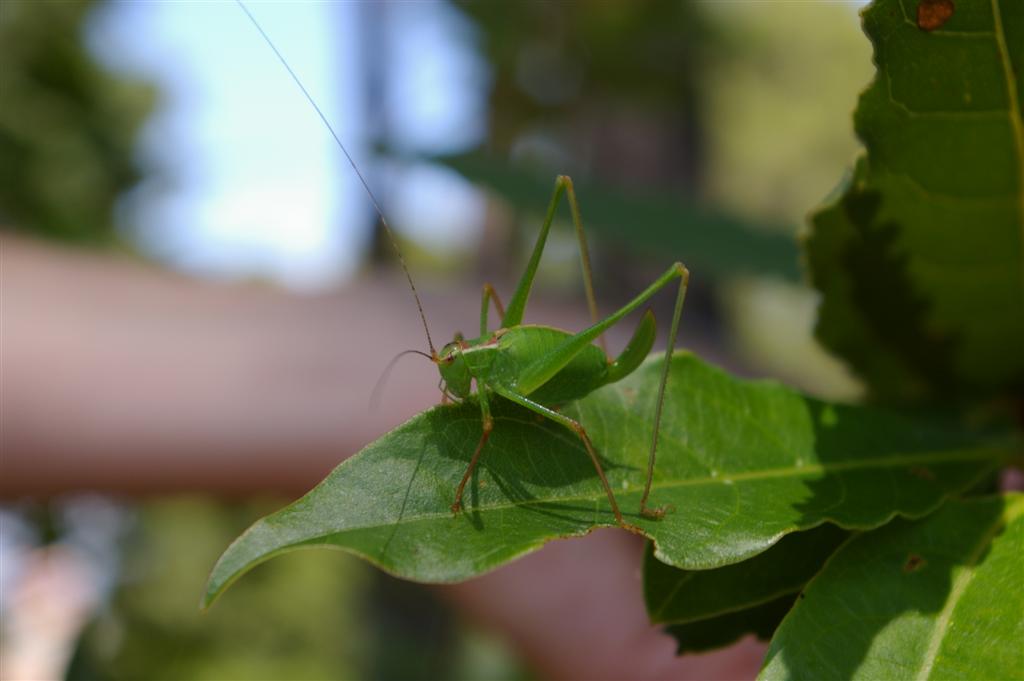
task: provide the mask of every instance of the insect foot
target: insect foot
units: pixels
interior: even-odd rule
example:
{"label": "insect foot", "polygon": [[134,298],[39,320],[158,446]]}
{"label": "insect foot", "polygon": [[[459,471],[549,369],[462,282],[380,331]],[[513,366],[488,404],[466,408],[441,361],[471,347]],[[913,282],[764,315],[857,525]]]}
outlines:
{"label": "insect foot", "polygon": [[452,504],[450,508],[453,514],[453,516],[457,516],[462,510],[462,504],[461,499]]}
{"label": "insect foot", "polygon": [[668,512],[676,510],[671,504],[654,508],[641,507],[641,515],[644,517],[655,520],[661,520]]}

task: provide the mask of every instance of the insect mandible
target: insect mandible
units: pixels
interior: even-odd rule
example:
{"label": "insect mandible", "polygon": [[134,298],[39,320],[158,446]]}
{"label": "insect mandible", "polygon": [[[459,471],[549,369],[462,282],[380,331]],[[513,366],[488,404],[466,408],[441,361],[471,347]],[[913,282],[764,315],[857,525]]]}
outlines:
{"label": "insect mandible", "polygon": [[[643,518],[658,519],[666,513],[666,507],[648,506],[667,382],[690,273],[682,263],[675,262],[647,288],[605,319],[598,319],[588,250],[577,200],[571,179],[563,174],[556,178],[554,192],[528,264],[507,306],[503,305],[493,285],[484,283],[478,337],[466,340],[459,334],[439,351],[435,349],[416,288],[386,219],[370,187],[331,124],[292,68],[242,1],[236,0],[324,123],[364,187],[397,254],[413,294],[428,341],[430,359],[438,366],[444,398],[460,401],[475,395],[481,410],[482,433],[463,476],[457,485],[451,511],[457,515],[462,509],[463,492],[481,458],[494,426],[489,401],[504,398],[569,429],[580,439],[596,471],[618,525],[637,534],[641,530],[625,520],[584,425],[557,410],[559,405],[582,398],[599,388],[623,379],[637,369],[652,349],[656,333],[654,314],[648,308],[625,348],[614,360],[608,357],[603,347],[593,345],[609,329],[674,281],[679,283],[655,408],[644,490],[638,511]],[[548,326],[523,324],[525,309],[556,210],[564,195],[568,200],[581,257],[585,288],[593,324],[582,332],[574,333]],[[496,331],[489,328],[489,311],[492,303],[502,320]]]}

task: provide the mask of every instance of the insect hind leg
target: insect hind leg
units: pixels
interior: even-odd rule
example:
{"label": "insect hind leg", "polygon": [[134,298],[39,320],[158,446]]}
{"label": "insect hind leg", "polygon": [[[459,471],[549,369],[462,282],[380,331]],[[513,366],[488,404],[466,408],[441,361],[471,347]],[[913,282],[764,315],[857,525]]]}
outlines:
{"label": "insect hind leg", "polygon": [[643,536],[642,530],[636,526],[625,521],[599,460],[584,427],[578,421],[557,412],[545,406],[507,389],[496,387],[495,391],[502,396],[572,430],[581,440],[594,466],[608,499],[612,511],[619,526],[635,534]]}
{"label": "insect hind leg", "polygon": [[641,498],[640,511],[642,516],[653,519],[660,519],[672,508],[670,504],[654,508],[648,508],[647,503],[651,488],[666,388],[670,372],[672,357],[674,353],[678,329],[689,280],[689,271],[684,267],[680,265],[681,271],[678,290],[669,335],[667,347],[664,357],[664,364],[657,399],[644,493]]}
{"label": "insect hind leg", "polygon": [[[555,187],[544,220],[528,264],[508,306],[507,314],[502,314],[502,327],[511,327],[521,324],[529,295],[555,214],[563,194],[567,196],[579,248],[586,296],[593,324],[597,324],[599,320],[594,291],[592,272],[588,247],[578,203],[571,178],[565,175],[556,176]],[[602,349],[607,354],[603,333],[597,339]]]}

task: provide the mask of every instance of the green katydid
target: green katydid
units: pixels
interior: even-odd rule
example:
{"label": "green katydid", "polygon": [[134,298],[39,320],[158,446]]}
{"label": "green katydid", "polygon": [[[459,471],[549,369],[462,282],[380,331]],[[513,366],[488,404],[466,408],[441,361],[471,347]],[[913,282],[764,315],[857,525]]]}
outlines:
{"label": "green katydid", "polygon": [[[459,401],[476,397],[481,410],[482,434],[457,487],[451,509],[457,515],[462,509],[463,492],[481,458],[494,425],[489,400],[506,399],[568,428],[580,438],[604,489],[616,521],[621,527],[639,534],[640,530],[625,520],[583,424],[557,411],[560,405],[583,397],[600,387],[621,380],[637,369],[652,349],[656,332],[655,316],[649,309],[642,317],[627,347],[612,361],[603,347],[603,334],[673,281],[678,280],[678,288],[656,403],[644,490],[639,511],[642,516],[656,520],[664,515],[666,507],[648,507],[666,386],[690,273],[680,261],[673,264],[646,289],[610,316],[598,320],[588,250],[577,199],[570,177],[557,176],[554,191],[531,257],[507,307],[503,306],[492,284],[484,284],[478,337],[467,340],[459,334],[438,353],[432,341],[423,308],[409,272],[386,219],[370,187],[323,112],[244,3],[236,0],[324,123],[364,187],[397,254],[417,304],[430,350],[428,357],[439,367],[443,399]],[[581,256],[584,284],[593,324],[577,334],[552,327],[522,324],[526,306],[553,219],[563,195],[567,196]],[[496,331],[489,328],[489,311],[492,303],[502,319]],[[591,344],[600,340],[602,348]]]}

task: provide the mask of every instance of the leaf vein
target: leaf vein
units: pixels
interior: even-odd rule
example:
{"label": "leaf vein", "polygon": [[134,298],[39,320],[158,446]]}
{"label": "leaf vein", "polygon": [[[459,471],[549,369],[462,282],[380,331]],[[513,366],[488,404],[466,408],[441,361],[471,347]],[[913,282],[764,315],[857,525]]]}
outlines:
{"label": "leaf vein", "polygon": [[[768,479],[778,477],[800,477],[806,475],[876,468],[908,467],[917,464],[932,464],[977,461],[1002,458],[1004,450],[995,448],[950,452],[930,452],[880,459],[861,459],[799,467],[789,467],[743,472],[715,478],[709,477],[657,482],[652,484],[652,490],[723,483],[727,480],[742,481]],[[603,489],[592,493],[536,499],[516,500],[488,505],[481,505],[474,510],[485,512],[507,509],[572,502],[590,501],[604,496]],[[320,538],[344,532],[373,529],[394,524],[403,524],[451,517],[450,511],[405,516],[401,519],[387,520],[360,525],[341,527],[317,536],[303,539],[302,543],[308,543]],[[642,492],[643,486],[624,488],[623,494],[636,494]],[[609,519],[608,525],[615,524]]]}
{"label": "leaf vein", "polygon": [[917,677],[918,681],[924,681],[929,678],[937,658],[940,646],[947,630],[949,621],[955,608],[966,589],[976,573],[975,569],[979,560],[987,547],[1001,528],[1007,523],[1006,513],[1001,513],[980,538],[965,561],[963,568],[953,583],[947,602],[936,621],[933,633],[923,660],[924,664]]}
{"label": "leaf vein", "polygon": [[[1022,117],[1021,106],[1003,25],[999,0],[991,0],[996,41],[1002,63],[1006,85],[1010,111],[1010,120],[1013,131],[1018,161],[1019,218],[1020,254],[1024,262],[1024,121]],[[1024,267],[1021,267],[1021,289],[1024,290]]]}

